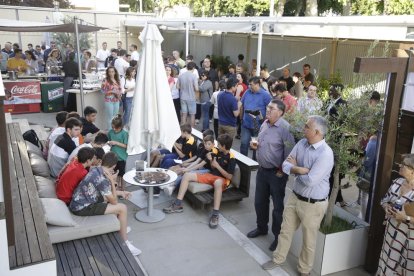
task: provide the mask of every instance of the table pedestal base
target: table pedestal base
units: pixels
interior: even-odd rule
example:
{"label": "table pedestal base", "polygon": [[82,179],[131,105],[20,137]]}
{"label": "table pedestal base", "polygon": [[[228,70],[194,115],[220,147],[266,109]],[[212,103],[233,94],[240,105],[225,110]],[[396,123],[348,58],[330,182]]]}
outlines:
{"label": "table pedestal base", "polygon": [[155,209],[152,210],[152,214],[150,217],[148,214],[148,210],[146,209],[144,210],[138,211],[135,216],[136,219],[142,222],[149,223],[153,223],[161,221],[165,218],[165,214],[162,211]]}

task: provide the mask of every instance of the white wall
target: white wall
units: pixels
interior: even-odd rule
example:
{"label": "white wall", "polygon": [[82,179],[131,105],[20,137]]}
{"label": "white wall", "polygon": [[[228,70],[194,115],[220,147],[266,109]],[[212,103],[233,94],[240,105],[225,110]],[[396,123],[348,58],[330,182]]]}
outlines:
{"label": "white wall", "polygon": [[119,0],[70,0],[71,5],[76,6],[73,8],[78,9],[87,9],[99,11],[104,11],[115,12],[119,11]]}

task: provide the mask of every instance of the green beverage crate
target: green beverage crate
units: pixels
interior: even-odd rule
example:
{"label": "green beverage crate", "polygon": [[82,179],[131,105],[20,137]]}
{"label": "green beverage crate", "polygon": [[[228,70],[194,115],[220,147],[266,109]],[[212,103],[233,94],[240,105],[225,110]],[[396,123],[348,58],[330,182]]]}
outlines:
{"label": "green beverage crate", "polygon": [[56,112],[64,110],[63,84],[62,82],[53,81],[51,82],[41,82],[41,101],[42,99],[41,107],[42,111],[47,113],[48,112]]}

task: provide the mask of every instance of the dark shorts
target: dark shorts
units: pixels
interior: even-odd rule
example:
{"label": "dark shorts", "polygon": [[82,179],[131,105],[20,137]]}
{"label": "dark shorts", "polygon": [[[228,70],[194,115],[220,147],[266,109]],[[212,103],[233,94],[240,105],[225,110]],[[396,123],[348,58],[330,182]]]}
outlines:
{"label": "dark shorts", "polygon": [[118,161],[116,167],[115,166],[115,171],[119,170],[117,171],[119,171],[118,175],[122,177],[125,173],[125,170],[126,162],[121,160],[122,161]]}
{"label": "dark shorts", "polygon": [[104,215],[107,207],[108,203],[100,202],[98,203],[94,203],[86,207],[79,211],[72,211],[72,213],[78,216],[89,216],[100,215]]}

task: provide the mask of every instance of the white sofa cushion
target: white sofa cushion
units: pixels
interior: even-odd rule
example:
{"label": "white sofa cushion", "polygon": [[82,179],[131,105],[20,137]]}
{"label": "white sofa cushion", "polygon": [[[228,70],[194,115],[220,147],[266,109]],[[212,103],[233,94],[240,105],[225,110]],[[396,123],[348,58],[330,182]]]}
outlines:
{"label": "white sofa cushion", "polygon": [[116,215],[112,214],[108,215],[90,216],[78,216],[71,214],[72,218],[78,225],[71,227],[63,227],[51,225],[47,225],[50,238],[52,243],[58,243],[73,240],[99,235],[116,231],[120,231],[120,225]]}
{"label": "white sofa cushion", "polygon": [[43,158],[43,155],[41,149],[37,146],[28,141],[26,141],[27,153],[28,151],[30,157],[30,153],[33,153]]}
{"label": "white sofa cushion", "polygon": [[39,194],[39,198],[57,198],[56,193],[56,189],[54,180],[50,178],[46,178],[41,176],[35,176],[34,175],[38,193]]}
{"label": "white sofa cushion", "polygon": [[[212,185],[195,182],[190,182],[189,184],[188,191],[189,191],[194,194],[208,191],[213,189],[213,187]],[[230,185],[230,187],[234,187],[239,188],[240,185],[241,175],[239,166],[236,163],[235,171],[232,178]]]}
{"label": "white sofa cushion", "polygon": [[43,157],[36,155],[38,154],[31,153],[30,156],[30,162],[32,169],[34,175],[42,176],[47,178],[48,177],[50,176],[50,170],[47,162]]}
{"label": "white sofa cushion", "polygon": [[40,198],[44,213],[46,222],[48,224],[60,226],[76,226],[77,224],[73,219],[69,210],[66,204],[62,201],[56,198]]}

